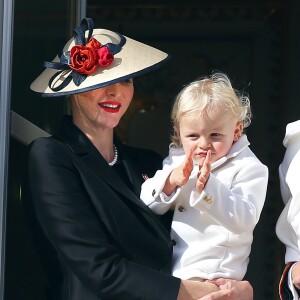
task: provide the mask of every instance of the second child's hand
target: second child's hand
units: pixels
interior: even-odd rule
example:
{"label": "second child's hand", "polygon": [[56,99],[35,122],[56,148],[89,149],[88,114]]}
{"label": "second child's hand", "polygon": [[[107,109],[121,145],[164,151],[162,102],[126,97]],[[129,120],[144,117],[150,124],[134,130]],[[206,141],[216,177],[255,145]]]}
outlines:
{"label": "second child's hand", "polygon": [[198,193],[201,193],[203,190],[209,177],[211,169],[211,150],[208,150],[204,161],[202,166],[203,167],[199,166],[200,169],[197,176],[198,178],[196,182],[196,189]]}
{"label": "second child's hand", "polygon": [[300,289],[300,261],[298,261],[295,265],[292,270],[292,281],[296,288],[299,289]]}

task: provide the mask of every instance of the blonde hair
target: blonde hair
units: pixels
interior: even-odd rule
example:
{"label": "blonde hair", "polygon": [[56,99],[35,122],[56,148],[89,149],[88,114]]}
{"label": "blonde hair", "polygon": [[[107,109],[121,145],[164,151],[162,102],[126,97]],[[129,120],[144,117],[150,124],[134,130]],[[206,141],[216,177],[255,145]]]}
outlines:
{"label": "blonde hair", "polygon": [[242,94],[233,88],[227,75],[223,73],[214,73],[211,75],[195,81],[185,86],[177,96],[174,103],[171,115],[174,131],[173,135],[171,137],[172,145],[178,147],[181,145],[180,138],[178,134],[179,130],[179,124],[182,118],[183,117],[189,115],[202,115],[219,107],[225,108],[238,118],[237,119],[243,123],[243,128],[250,126],[252,114],[251,113],[250,102],[248,95]]}

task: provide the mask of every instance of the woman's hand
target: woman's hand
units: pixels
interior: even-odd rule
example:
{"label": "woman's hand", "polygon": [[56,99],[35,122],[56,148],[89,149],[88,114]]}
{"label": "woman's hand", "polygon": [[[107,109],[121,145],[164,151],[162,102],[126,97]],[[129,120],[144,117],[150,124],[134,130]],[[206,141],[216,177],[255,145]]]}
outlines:
{"label": "woman's hand", "polygon": [[300,289],[300,263],[299,261],[293,266],[292,271],[292,281],[294,286],[298,289]]}
{"label": "woman's hand", "polygon": [[181,283],[178,295],[177,300],[196,300],[204,296],[220,290],[218,286],[212,283],[208,282],[203,282],[188,280],[182,280]]}
{"label": "woman's hand", "polygon": [[216,284],[220,289],[219,291],[215,292],[212,293],[201,298],[198,299],[201,300],[253,300],[253,289],[251,285],[248,281],[239,281],[228,279],[224,279],[220,278],[209,282]]}

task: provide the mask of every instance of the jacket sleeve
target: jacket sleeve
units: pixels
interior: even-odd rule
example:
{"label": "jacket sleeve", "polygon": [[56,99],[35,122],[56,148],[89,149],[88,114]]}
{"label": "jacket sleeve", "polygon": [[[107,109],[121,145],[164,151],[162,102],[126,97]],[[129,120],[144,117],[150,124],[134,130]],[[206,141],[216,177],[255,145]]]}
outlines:
{"label": "jacket sleeve", "polygon": [[180,280],[171,276],[144,266],[125,258],[126,257],[112,240],[106,227],[95,211],[83,186],[79,174],[74,167],[70,157],[64,146],[49,139],[39,139],[32,145],[29,156],[29,174],[31,191],[38,219],[46,235],[68,268],[92,291],[101,299],[163,299],[168,300],[177,298]]}
{"label": "jacket sleeve", "polygon": [[171,209],[175,205],[180,189],[178,189],[170,195],[163,194],[163,190],[166,181],[172,171],[183,162],[184,156],[174,157],[170,151],[168,158],[167,156],[163,162],[163,166],[161,170],[158,170],[152,178],[148,178],[142,185],[140,197],[143,202],[156,213],[161,215],[165,213]]}
{"label": "jacket sleeve", "polygon": [[155,213],[159,214],[163,214],[167,212],[171,208],[172,204],[175,200],[174,194],[169,196],[165,195],[162,191],[164,187],[166,180],[171,172],[171,169],[158,170],[154,176],[154,177],[147,179],[142,185],[140,197],[142,201],[152,209]]}
{"label": "jacket sleeve", "polygon": [[299,178],[300,172],[299,168],[300,164],[300,150],[298,150],[291,161],[288,170],[286,174],[285,182],[287,185],[291,194],[289,210],[287,216],[287,222],[292,226],[294,234],[297,236],[298,249],[300,249],[300,191]]}

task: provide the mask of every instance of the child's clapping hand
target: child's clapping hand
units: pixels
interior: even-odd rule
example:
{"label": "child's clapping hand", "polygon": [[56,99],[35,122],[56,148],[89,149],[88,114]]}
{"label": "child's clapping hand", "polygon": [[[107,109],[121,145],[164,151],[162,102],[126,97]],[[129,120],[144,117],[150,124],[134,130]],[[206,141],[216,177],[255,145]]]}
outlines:
{"label": "child's clapping hand", "polygon": [[171,194],[175,191],[178,186],[182,186],[186,184],[188,181],[190,176],[193,169],[193,153],[195,149],[191,149],[191,150],[186,157],[183,163],[172,171],[169,176],[167,180],[164,188],[163,191],[166,195],[170,195]]}
{"label": "child's clapping hand", "polygon": [[183,163],[178,167],[174,169],[170,177],[172,178],[171,181],[173,181],[176,186],[181,186],[185,185],[188,181],[190,176],[193,169],[193,155],[194,149],[191,149],[191,150],[186,157]]}
{"label": "child's clapping hand", "polygon": [[211,150],[208,150],[204,161],[202,166],[199,166],[199,171],[197,176],[198,178],[196,182],[196,190],[199,192],[197,193],[201,193],[205,186],[210,174],[211,168],[211,162],[210,164],[211,156]]}
{"label": "child's clapping hand", "polygon": [[[188,181],[190,176],[193,169],[193,154],[195,149],[191,149],[185,159],[183,163],[172,171],[167,180],[165,186],[163,190],[165,194],[169,195],[176,191],[176,187],[185,185]],[[197,177],[196,185],[196,189],[200,194],[204,188],[209,176],[211,169],[211,162],[210,164],[211,156],[211,150],[208,150],[202,166],[199,166],[199,171]]]}

